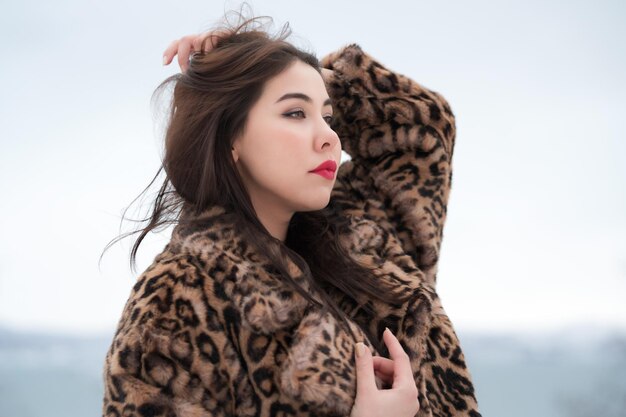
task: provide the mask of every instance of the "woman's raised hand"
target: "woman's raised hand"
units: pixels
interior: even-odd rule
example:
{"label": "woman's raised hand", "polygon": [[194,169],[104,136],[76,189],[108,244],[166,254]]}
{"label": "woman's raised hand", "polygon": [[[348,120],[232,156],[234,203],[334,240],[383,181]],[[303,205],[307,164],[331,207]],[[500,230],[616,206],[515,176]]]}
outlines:
{"label": "woman's raised hand", "polygon": [[[382,336],[392,359],[373,357],[369,349],[363,343],[357,343],[356,350],[357,392],[354,405],[351,412],[351,417],[413,417],[419,410],[418,392],[412,372],[409,358],[397,339],[390,330],[386,329]],[[390,389],[379,390],[375,382],[375,375],[380,377],[384,382],[391,385]]]}
{"label": "woman's raised hand", "polygon": [[[166,49],[163,54],[163,65],[167,65],[171,63],[175,55],[178,56],[178,64],[183,72],[187,70],[189,63],[190,56],[195,52],[208,52],[214,47],[218,40],[223,34],[218,31],[194,35],[188,35],[172,42]],[[207,41],[203,43],[206,38]]]}
{"label": "woman's raised hand", "polygon": [[[189,59],[194,52],[208,52],[215,46],[220,37],[225,35],[225,33],[217,31],[200,34],[183,36],[183,37],[170,43],[163,53],[163,65],[169,65],[175,56],[178,56],[178,64],[182,72],[186,71],[189,65]],[[321,68],[322,77],[327,80],[332,76],[333,71],[325,68]],[[203,45],[204,39],[208,40]]]}

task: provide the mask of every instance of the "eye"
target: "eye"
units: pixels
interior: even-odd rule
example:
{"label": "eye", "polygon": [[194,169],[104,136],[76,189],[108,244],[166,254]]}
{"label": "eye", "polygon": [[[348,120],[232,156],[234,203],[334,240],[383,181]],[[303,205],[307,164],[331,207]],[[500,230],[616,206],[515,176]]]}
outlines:
{"label": "eye", "polygon": [[291,118],[299,118],[297,119],[305,118],[305,114],[303,110],[296,110],[282,114],[286,117]]}
{"label": "eye", "polygon": [[328,125],[332,125],[331,124],[333,120],[333,116],[331,115],[327,115],[323,117],[325,118],[324,119]]}

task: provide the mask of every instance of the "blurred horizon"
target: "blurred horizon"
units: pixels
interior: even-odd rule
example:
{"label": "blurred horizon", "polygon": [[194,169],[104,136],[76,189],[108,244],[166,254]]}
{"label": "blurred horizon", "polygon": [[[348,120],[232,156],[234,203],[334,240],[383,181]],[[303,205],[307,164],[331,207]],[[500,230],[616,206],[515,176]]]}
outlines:
{"label": "blurred horizon", "polygon": [[[576,331],[559,338],[532,340],[500,334],[488,336],[465,333],[460,334],[466,362],[471,372],[480,411],[485,416],[524,417],[530,415],[537,417],[621,417],[626,409],[626,382],[623,377],[626,367],[626,333],[585,340]],[[103,389],[102,368],[112,335],[93,337],[67,337],[56,335],[28,334],[13,334],[0,327],[0,415],[15,417],[51,416],[76,417],[100,414]],[[33,391],[38,393],[38,401],[32,401]]]}

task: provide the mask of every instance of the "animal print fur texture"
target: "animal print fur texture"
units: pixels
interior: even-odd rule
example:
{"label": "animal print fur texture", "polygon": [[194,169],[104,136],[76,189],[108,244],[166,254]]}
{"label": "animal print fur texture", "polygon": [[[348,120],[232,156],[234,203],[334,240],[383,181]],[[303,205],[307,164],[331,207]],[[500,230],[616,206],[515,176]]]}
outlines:
{"label": "animal print fur texture", "polygon": [[447,102],[441,95],[422,86],[407,77],[390,71],[367,55],[356,45],[351,45],[321,60],[323,66],[335,72],[327,82],[327,87],[332,98],[335,112],[333,127],[341,139],[343,148],[353,159],[341,166],[333,197],[341,203],[347,212],[370,217],[395,232],[400,239],[407,254],[411,255],[434,286],[452,176],[451,164],[456,133],[454,116]]}
{"label": "animal print fur texture", "polygon": [[[405,302],[395,306],[369,300],[350,300],[338,293],[330,295],[351,319],[350,329],[343,328],[331,315],[309,305],[275,275],[275,270],[239,235],[222,207],[214,207],[197,217],[199,227],[177,226],[168,245],[136,282],[126,304],[105,363],[103,416],[138,416],[348,416],[351,409],[355,393],[354,344],[361,340],[373,349],[362,328],[380,337],[386,325],[394,332],[409,355],[419,393],[420,417],[479,417],[473,387],[460,344],[434,287],[452,172],[451,163],[455,134],[454,117],[444,97],[382,66],[353,44],[322,60],[324,66],[335,71],[327,84],[335,112],[334,128],[353,159],[340,167],[331,203],[351,221],[350,233],[342,237],[342,244],[355,259],[371,267],[378,278],[392,286],[397,293],[410,295]],[[362,306],[368,302],[376,314],[366,314]],[[290,270],[296,280],[301,272],[292,264]]]}

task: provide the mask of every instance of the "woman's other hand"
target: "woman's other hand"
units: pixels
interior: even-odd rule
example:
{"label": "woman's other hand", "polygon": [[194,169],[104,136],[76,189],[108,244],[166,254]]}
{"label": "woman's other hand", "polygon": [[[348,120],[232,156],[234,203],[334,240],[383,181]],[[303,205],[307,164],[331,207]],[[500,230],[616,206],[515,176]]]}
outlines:
{"label": "woman's other hand", "polygon": [[[187,70],[189,63],[190,56],[196,52],[208,52],[213,48],[222,34],[219,32],[211,32],[201,34],[184,36],[181,38],[172,42],[166,49],[163,54],[163,65],[167,65],[171,63],[174,57],[178,55],[178,62],[179,66],[183,72]],[[203,43],[206,38],[207,41]]]}
{"label": "woman's other hand", "polygon": [[[369,349],[362,343],[357,343],[356,350],[357,391],[355,402],[351,412],[351,417],[384,417],[388,416],[401,417],[413,417],[419,410],[418,392],[412,372],[409,358],[397,339],[390,330],[386,329],[382,336],[390,354],[391,359],[377,357],[373,358]],[[380,377],[384,382],[391,385],[390,389],[379,390],[375,382],[375,375]]]}
{"label": "woman's other hand", "polygon": [[[218,31],[194,35],[187,35],[177,40],[174,40],[166,49],[163,54],[163,65],[169,65],[175,56],[178,56],[178,62],[179,66],[183,72],[187,70],[190,57],[193,53],[201,51],[206,52],[210,51],[216,44],[220,37],[224,35]],[[325,68],[321,68],[321,76],[327,81],[333,74],[332,70]],[[204,39],[208,40],[203,45]]]}

